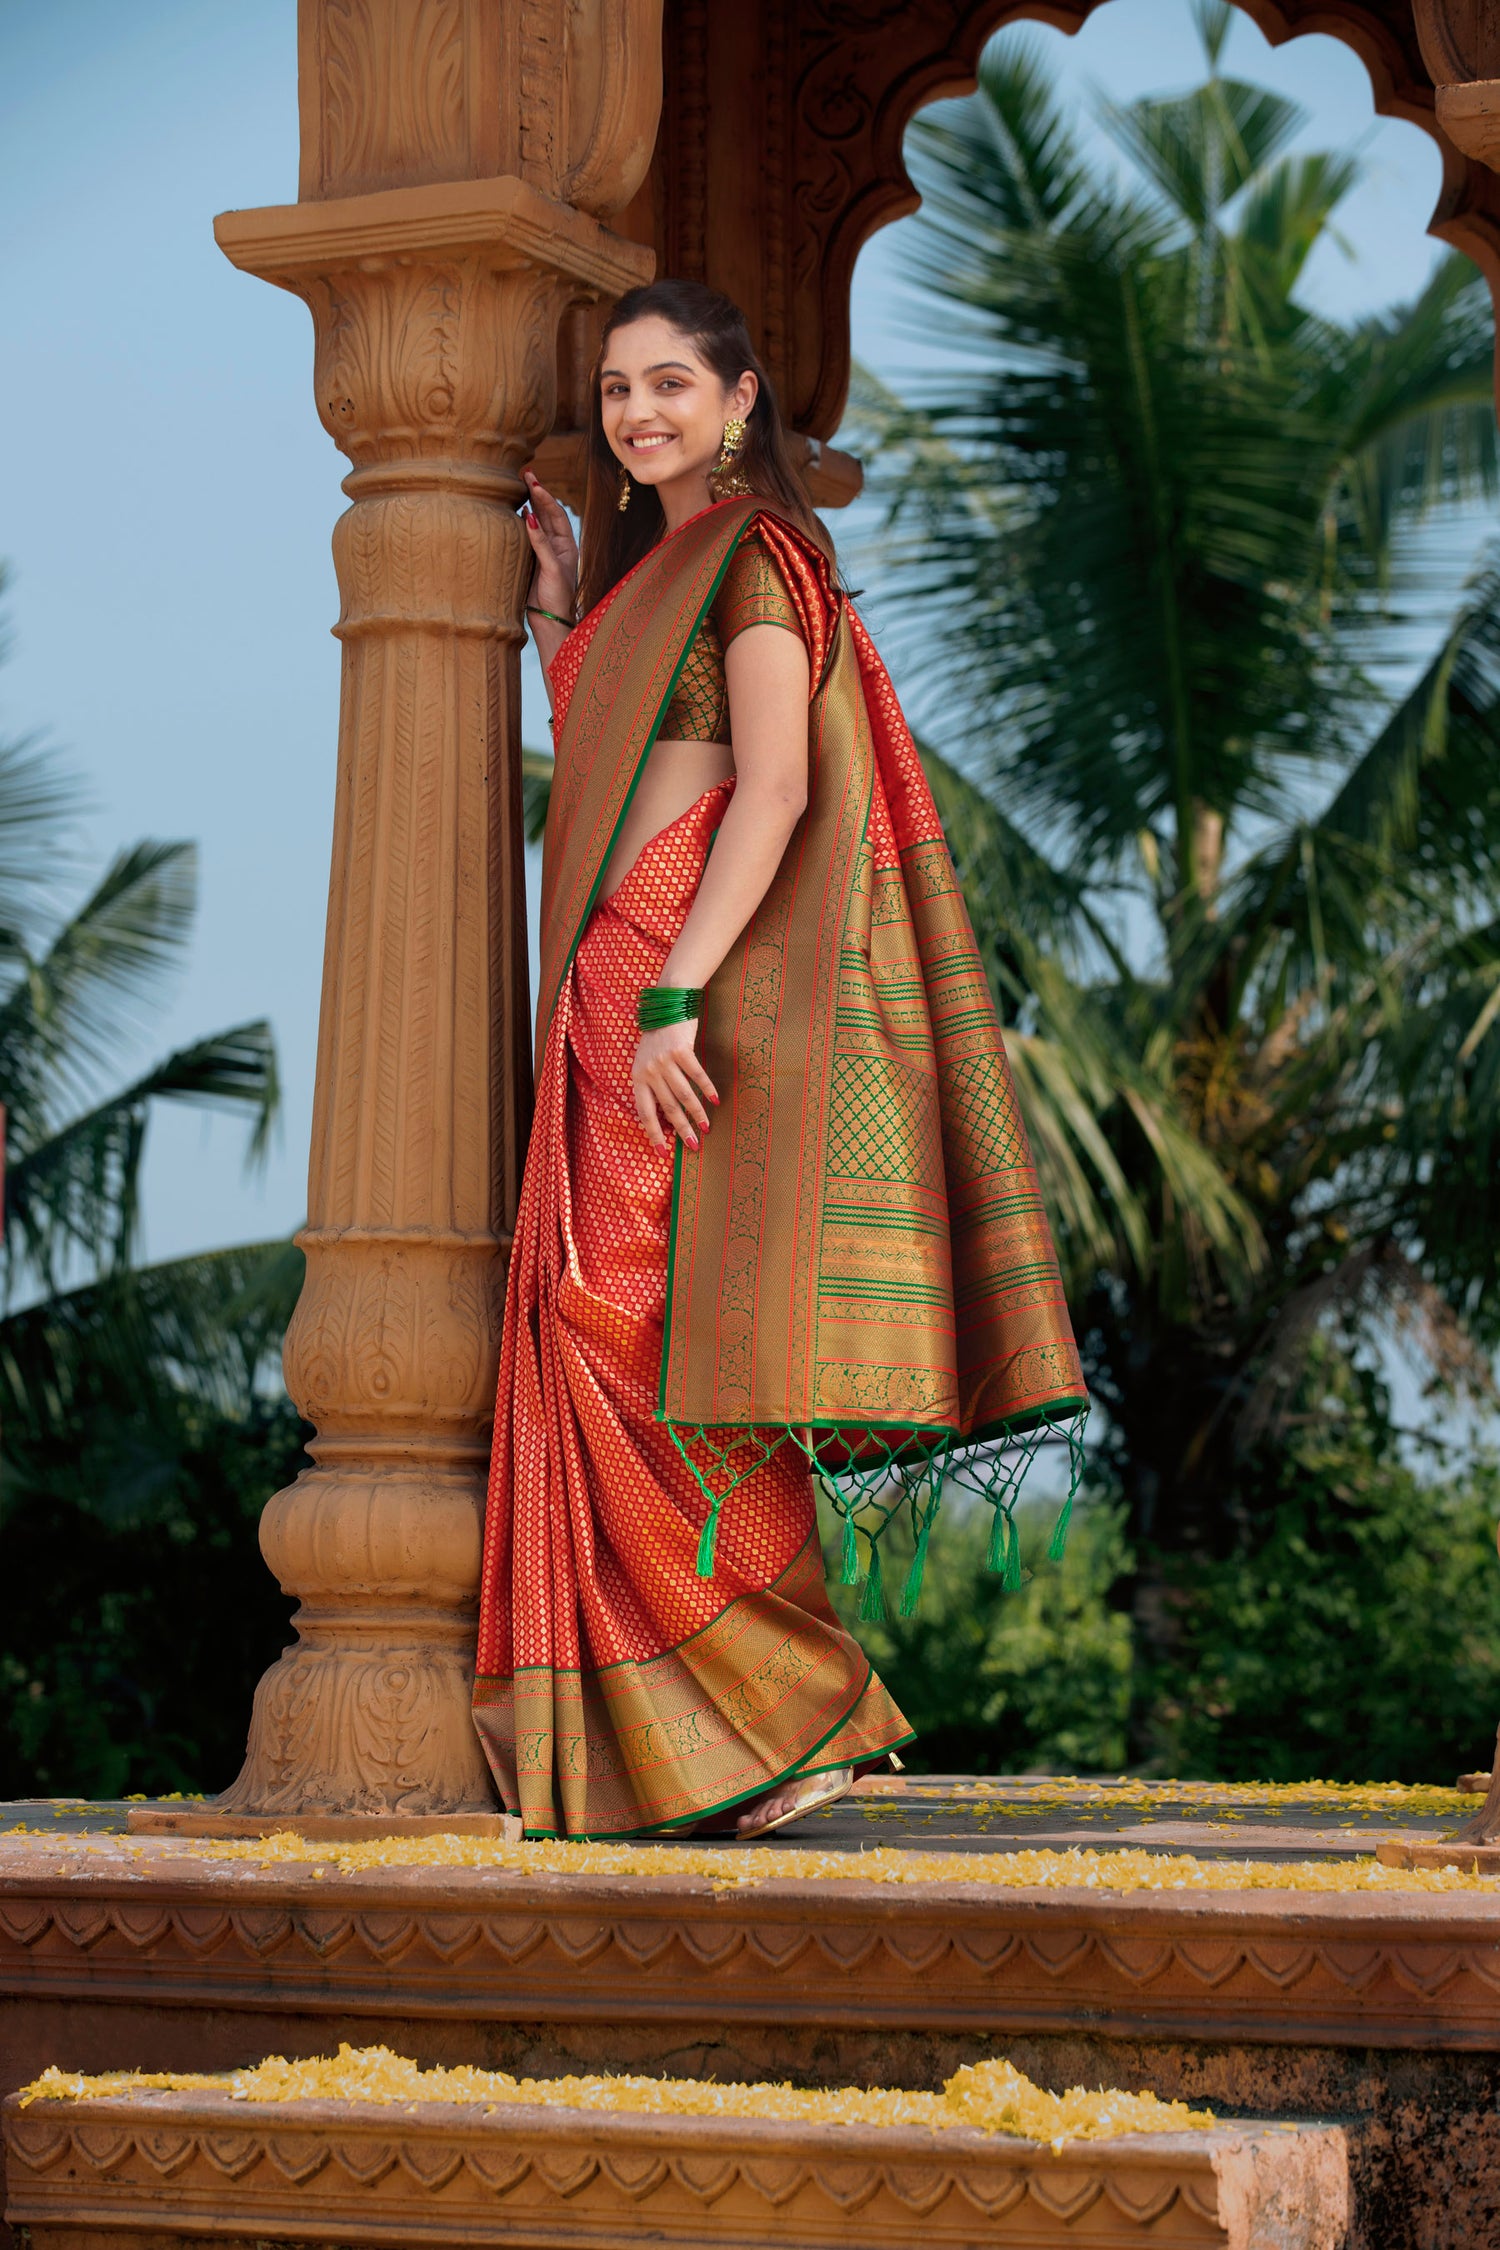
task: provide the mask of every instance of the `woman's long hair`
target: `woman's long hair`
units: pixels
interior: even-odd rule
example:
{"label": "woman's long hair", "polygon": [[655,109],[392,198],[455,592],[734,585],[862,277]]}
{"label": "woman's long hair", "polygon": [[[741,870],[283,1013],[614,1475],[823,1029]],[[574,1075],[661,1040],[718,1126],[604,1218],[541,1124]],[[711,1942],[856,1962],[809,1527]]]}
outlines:
{"label": "woman's long hair", "polygon": [[770,381],[751,342],[744,315],[731,300],[700,282],[664,278],[627,291],[610,313],[591,380],[586,491],[581,534],[579,614],[586,614],[649,550],[663,534],[665,517],[656,489],[633,481],[629,509],[618,509],[621,463],[610,447],[603,428],[600,373],[612,333],[644,317],[660,317],[690,343],[699,357],[728,389],[748,370],[756,374],[759,387],[736,463],[753,492],[768,499],[834,561],[832,540],[812,509],[790,453],[785,426]]}

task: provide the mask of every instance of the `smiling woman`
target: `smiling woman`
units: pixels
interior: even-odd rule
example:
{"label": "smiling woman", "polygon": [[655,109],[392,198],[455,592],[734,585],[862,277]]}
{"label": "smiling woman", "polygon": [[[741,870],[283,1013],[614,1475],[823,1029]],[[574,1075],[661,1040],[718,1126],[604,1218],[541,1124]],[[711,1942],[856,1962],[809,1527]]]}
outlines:
{"label": "smiling woman", "polygon": [[1081,1412],[1079,1365],[992,1005],[922,770],[884,670],[836,577],[828,542],[795,482],[773,396],[736,308],[699,284],[667,282],[634,292],[615,309],[600,352],[581,566],[564,511],[532,477],[527,522],[537,566],[529,607],[553,693],[557,749],[543,879],[537,1109],[511,1257],[486,1534],[475,1720],[504,1800],[532,1835],[608,1836],[709,1825],[762,1836],[839,1795],[911,1732],[826,1597],[812,1471],[838,1490],[851,1580],[859,1517],[870,1531],[870,1606],[879,1608],[879,1537],[899,1506],[910,1508],[921,1558],[947,1472],[965,1464],[1007,1525],[1014,1469],[990,1443]]}

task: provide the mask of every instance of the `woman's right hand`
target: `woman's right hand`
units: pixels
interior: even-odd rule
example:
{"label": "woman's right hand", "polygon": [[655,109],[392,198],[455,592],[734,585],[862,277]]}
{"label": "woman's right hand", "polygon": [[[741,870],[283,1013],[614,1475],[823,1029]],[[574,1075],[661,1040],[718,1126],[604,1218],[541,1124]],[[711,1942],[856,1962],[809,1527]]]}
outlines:
{"label": "woman's right hand", "polygon": [[522,518],[536,561],[535,597],[540,605],[571,617],[576,603],[578,571],[578,547],[567,513],[556,499],[542,485],[530,469],[523,471],[530,504]]}

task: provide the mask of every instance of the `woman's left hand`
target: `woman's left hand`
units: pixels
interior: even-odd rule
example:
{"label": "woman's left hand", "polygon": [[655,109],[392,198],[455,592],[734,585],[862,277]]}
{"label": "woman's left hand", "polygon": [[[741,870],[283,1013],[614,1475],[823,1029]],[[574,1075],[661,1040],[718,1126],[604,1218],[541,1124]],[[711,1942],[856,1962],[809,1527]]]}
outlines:
{"label": "woman's left hand", "polygon": [[698,1134],[710,1129],[706,1103],[717,1105],[720,1098],[695,1050],[696,1020],[676,1023],[641,1034],[632,1069],[632,1090],[641,1125],[653,1147],[669,1147],[668,1129],[675,1131],[692,1150],[699,1147]]}

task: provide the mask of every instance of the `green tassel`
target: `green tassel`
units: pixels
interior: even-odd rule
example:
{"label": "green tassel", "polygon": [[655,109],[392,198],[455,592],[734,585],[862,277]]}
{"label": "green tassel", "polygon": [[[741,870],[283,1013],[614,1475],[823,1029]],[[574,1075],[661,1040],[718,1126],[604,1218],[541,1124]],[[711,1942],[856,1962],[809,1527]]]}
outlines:
{"label": "green tassel", "polygon": [[1063,1557],[1073,1504],[1074,1493],[1070,1492],[1060,1513],[1050,1539],[1048,1549],[1049,1560],[1059,1563]]}
{"label": "green tassel", "polygon": [[925,1521],[919,1534],[912,1562],[903,1589],[900,1602],[900,1616],[904,1619],[915,1614],[922,1590],[931,1524]]}
{"label": "green tassel", "polygon": [[1020,1589],[1023,1583],[1018,1532],[1013,1519],[1007,1518],[1008,1535],[1006,1557],[1002,1583],[1007,1590],[1015,1591]]}
{"label": "green tassel", "polygon": [[859,1611],[861,1621],[881,1622],[886,1616],[879,1546],[872,1543],[869,1570]]}
{"label": "green tassel", "polygon": [[1003,1570],[1005,1561],[1004,1542],[1007,1520],[1003,1508],[998,1504],[993,1504],[992,1527],[985,1565],[987,1571],[998,1574]]}
{"label": "green tassel", "polygon": [[702,1530],[697,1556],[696,1573],[700,1578],[712,1578],[715,1573],[715,1558],[720,1509],[720,1503],[715,1501]]}
{"label": "green tassel", "polygon": [[843,1532],[841,1582],[845,1587],[857,1585],[859,1577],[859,1563],[857,1543],[852,1516],[846,1513],[843,1517]]}

